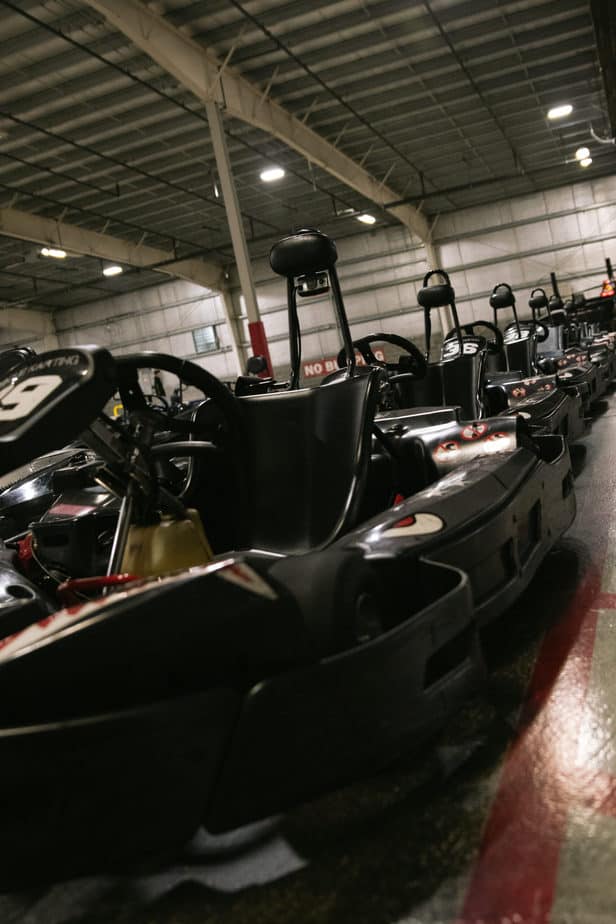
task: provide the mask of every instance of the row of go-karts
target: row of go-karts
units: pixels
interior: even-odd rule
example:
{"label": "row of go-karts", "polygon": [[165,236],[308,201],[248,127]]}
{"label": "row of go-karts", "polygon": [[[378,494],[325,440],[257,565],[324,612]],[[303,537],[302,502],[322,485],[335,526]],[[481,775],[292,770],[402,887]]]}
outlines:
{"label": "row of go-karts", "polygon": [[[576,514],[568,442],[583,435],[590,405],[602,395],[615,374],[611,309],[576,306],[578,316],[536,289],[531,296],[532,321],[519,320],[511,287],[499,284],[492,293],[493,322],[461,325],[447,273],[429,272],[417,297],[425,315],[426,354],[406,338],[380,332],[353,342],[336,273],[336,246],[326,235],[307,229],[282,240],[271,252],[272,268],[287,280],[291,373],[287,384],[252,376],[240,377],[235,394],[197,364],[160,354],[113,355],[97,347],[66,348],[39,355],[13,351],[1,357],[0,420],[0,750],[2,871],[5,880],[111,863],[179,847],[201,825],[216,833],[270,815],[391,762],[433,732],[484,682],[480,630],[509,609]],[[338,369],[314,388],[300,388],[301,348],[298,294],[309,313],[309,296],[330,286],[342,343]],[[140,386],[139,372],[149,367],[173,374],[204,395],[198,405],[172,417],[150,407]],[[433,310],[451,312],[452,326],[436,358],[430,353]],[[117,392],[125,409],[122,421],[111,419],[103,410]],[[376,360],[372,344],[381,341],[395,362]],[[501,333],[497,322],[506,308],[514,317]]]}

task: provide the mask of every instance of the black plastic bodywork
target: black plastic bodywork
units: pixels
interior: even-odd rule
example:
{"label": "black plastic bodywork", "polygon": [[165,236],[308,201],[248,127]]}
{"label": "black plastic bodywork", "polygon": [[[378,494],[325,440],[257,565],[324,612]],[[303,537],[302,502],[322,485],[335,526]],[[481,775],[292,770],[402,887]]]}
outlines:
{"label": "black plastic bodywork", "polygon": [[[38,789],[25,816],[15,805],[7,806],[2,838],[12,865],[19,867],[35,851],[104,863],[115,837],[121,841],[113,857],[177,846],[202,822],[212,830],[224,830],[274,812],[388,763],[440,723],[479,682],[482,671],[476,628],[498,616],[529,581],[546,552],[574,516],[574,497],[567,453],[561,438],[545,437],[541,460],[525,449],[476,459],[352,532],[316,556],[351,555],[382,586],[383,610],[391,623],[381,635],[353,649],[316,657],[321,638],[314,611],[303,612],[300,592],[316,564],[300,556],[290,574],[288,562],[249,554],[117,595],[58,619],[55,633],[49,625],[0,654],[0,689],[15,693],[5,707],[0,746],[6,792],[27,767],[49,767],[44,795]],[[105,785],[104,810],[85,808],[88,793]],[[47,687],[43,702],[30,685],[33,674]],[[60,824],[53,820],[66,799],[71,803]],[[114,684],[105,683],[111,668]]]}
{"label": "black plastic bodywork", "polygon": [[[129,856],[177,847],[201,824],[221,831],[275,812],[386,764],[435,730],[483,680],[479,629],[503,614],[576,514],[569,454],[562,436],[530,437],[521,419],[502,417],[460,421],[456,407],[441,407],[375,414],[383,370],[355,371],[349,336],[344,335],[348,364],[339,379],[317,389],[233,399],[230,409],[244,440],[239,458],[234,440],[221,441],[211,459],[223,460],[211,485],[195,465],[189,478],[213,489],[201,496],[204,523],[226,516],[237,544],[207,565],[149,581],[49,615],[0,639],[0,777],[5,795],[0,836],[5,880],[45,862],[45,868],[106,865]],[[112,509],[99,502],[86,512],[89,486],[70,487],[33,529],[60,567],[75,555],[84,573],[97,564],[83,551]],[[72,391],[67,397],[78,406],[73,427],[98,414],[113,383],[113,363],[107,353],[75,351],[86,374],[83,404]],[[123,357],[118,365],[129,398],[139,405],[134,372],[161,356]],[[334,275],[335,253],[310,234],[310,255]],[[13,443],[9,429],[4,435],[12,460],[25,451],[26,425],[20,424]],[[247,501],[228,509],[240,463],[248,488]],[[64,439],[71,418],[59,425],[55,439]],[[298,249],[290,251],[295,272]]]}

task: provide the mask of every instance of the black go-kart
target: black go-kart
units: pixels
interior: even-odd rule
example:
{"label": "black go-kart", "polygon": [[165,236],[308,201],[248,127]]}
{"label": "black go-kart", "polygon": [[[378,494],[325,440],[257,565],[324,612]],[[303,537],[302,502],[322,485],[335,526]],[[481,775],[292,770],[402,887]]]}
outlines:
{"label": "black go-kart", "polygon": [[[599,295],[587,297],[584,292],[573,292],[564,304],[564,309],[580,328],[583,337],[592,337],[598,335],[612,334],[616,332],[616,314],[615,310],[616,290],[616,280],[610,258],[606,258],[605,262],[606,270]],[[551,279],[553,298],[562,302],[559,286],[555,273],[551,273]]]}
{"label": "black go-kart", "polygon": [[[587,300],[584,293],[573,293],[564,304],[566,323],[565,329],[568,342],[587,350],[591,361],[600,367],[600,373],[609,385],[616,375],[616,333],[613,329],[614,324],[613,313],[613,298]],[[548,301],[548,311],[552,309]]]}
{"label": "black go-kart", "polygon": [[[568,357],[562,359],[561,366],[543,364],[539,351],[552,335],[548,324],[534,313],[531,320],[519,320],[515,295],[509,283],[498,283],[489,298],[493,312],[493,324],[482,320],[470,327],[488,327],[494,334],[492,354],[489,358],[486,379],[490,407],[496,408],[502,403],[512,411],[516,410],[539,426],[551,432],[559,432],[566,436],[570,443],[584,435],[591,402],[597,395],[598,373],[586,354],[576,351],[576,358]],[[514,316],[501,333],[497,326],[499,313],[509,309]]]}
{"label": "black go-kart", "polygon": [[[430,313],[434,308],[449,307],[455,326],[444,337],[439,361],[428,364],[428,373],[422,382],[411,386],[413,400],[428,403],[440,399],[452,403],[457,400],[466,418],[520,417],[534,435],[548,434],[566,436],[569,442],[578,438],[585,430],[582,401],[577,388],[559,388],[555,377],[537,377],[517,371],[495,372],[493,367],[506,362],[508,344],[513,342],[518,353],[533,347],[535,331],[522,331],[519,340],[516,329],[512,336],[504,335],[495,323],[481,320],[461,325],[458,318],[454,292],[446,272],[435,270],[425,276],[423,288],[418,292],[418,300],[424,311],[426,343],[429,355],[431,339]],[[426,282],[437,274],[445,280],[445,284],[426,286]]]}
{"label": "black go-kart", "polygon": [[529,303],[534,321],[543,325],[549,334],[537,347],[536,367],[547,374],[556,374],[559,382],[576,384],[581,390],[587,412],[593,403],[603,396],[613,377],[615,367],[612,337],[608,335],[593,342],[593,338],[584,339],[581,326],[576,321],[572,310],[567,311],[559,292],[554,274],[552,273],[554,292],[549,298],[541,286],[532,290]]}
{"label": "black go-kart", "polygon": [[[341,297],[334,298],[348,364],[337,380],[323,386],[238,398],[202,367],[160,353],[114,357],[95,347],[63,349],[33,357],[0,383],[0,474],[6,475],[66,446],[85,455],[54,467],[51,508],[22,535],[5,543],[0,572],[0,774],[2,793],[2,883],[107,865],[181,846],[200,825],[219,832],[276,812],[385,765],[426,738],[483,679],[478,624],[504,613],[576,513],[569,457],[562,437],[524,438],[519,420],[494,432],[471,427],[460,433],[459,463],[441,478],[429,443],[407,437],[405,413],[379,419],[377,408],[389,375],[379,367],[357,368]],[[272,252],[272,266],[288,278],[293,370],[299,372],[300,340],[296,293],[326,272],[338,297],[335,246],[323,235],[311,231],[285,238]],[[139,385],[139,370],[154,367],[172,373],[204,393],[204,402],[187,417],[162,415],[148,406]],[[118,387],[125,411],[121,424],[104,415],[105,404]]]}

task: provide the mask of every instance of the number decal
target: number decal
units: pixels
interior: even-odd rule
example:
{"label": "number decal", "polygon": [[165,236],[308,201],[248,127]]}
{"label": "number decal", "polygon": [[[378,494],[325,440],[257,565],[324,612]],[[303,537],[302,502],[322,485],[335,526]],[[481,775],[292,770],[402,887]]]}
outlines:
{"label": "number decal", "polygon": [[60,375],[45,375],[24,380],[14,386],[9,386],[0,393],[0,422],[17,420],[25,417],[33,411],[64,381]]}

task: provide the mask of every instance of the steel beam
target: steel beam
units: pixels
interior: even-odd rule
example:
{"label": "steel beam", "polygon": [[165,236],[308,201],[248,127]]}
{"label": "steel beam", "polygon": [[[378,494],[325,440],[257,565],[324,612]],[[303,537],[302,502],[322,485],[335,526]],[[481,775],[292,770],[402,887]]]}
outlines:
{"label": "steel beam", "polygon": [[248,123],[277,138],[312,162],[393,215],[422,241],[429,240],[429,226],[424,216],[413,205],[405,204],[386,207],[386,203],[399,199],[398,195],[338,148],[264,93],[262,89],[241,76],[237,70],[228,65],[221,74],[221,62],[214,52],[179,30],[161,15],[138,0],[85,0],[89,5],[105,16],[108,21],[202,101],[216,101],[228,115]]}
{"label": "steel beam", "polygon": [[198,259],[173,260],[173,255],[166,251],[141,244],[136,244],[129,241],[42,216],[9,208],[0,208],[0,234],[10,237],[63,249],[68,252],[102,259],[141,268],[153,268],[171,276],[180,277],[215,291],[220,291],[224,286],[224,270],[221,266]]}
{"label": "steel beam", "polygon": [[254,355],[261,355],[265,358],[268,376],[273,376],[272,364],[264,328],[260,318],[250,259],[246,242],[240,208],[225,137],[222,112],[215,101],[209,99],[206,103],[206,110],[217,167],[240,284],[245,303],[250,339]]}
{"label": "steel beam", "polygon": [[613,0],[591,0],[590,4],[596,40],[598,56],[607,103],[607,115],[609,120],[612,136],[616,136],[616,11]]}
{"label": "steel beam", "polygon": [[[228,292],[223,266],[197,258],[174,260],[172,253],[140,243],[135,243],[106,234],[89,230],[60,221],[10,208],[0,208],[0,235],[63,249],[70,253],[93,257],[135,267],[153,269],[171,277],[178,278],[200,285],[207,289],[221,293],[230,334],[232,349],[236,361],[238,374],[243,371],[242,353],[236,327],[236,319],[232,313],[232,303]],[[28,311],[21,313],[29,317],[40,313]],[[48,334],[53,331],[48,329],[31,332]]]}
{"label": "steel beam", "polygon": [[234,305],[231,293],[227,288],[221,294],[225,317],[230,334],[231,346],[235,360],[238,373],[240,375],[246,370],[246,354],[238,328],[239,326],[239,320],[235,311]]}

